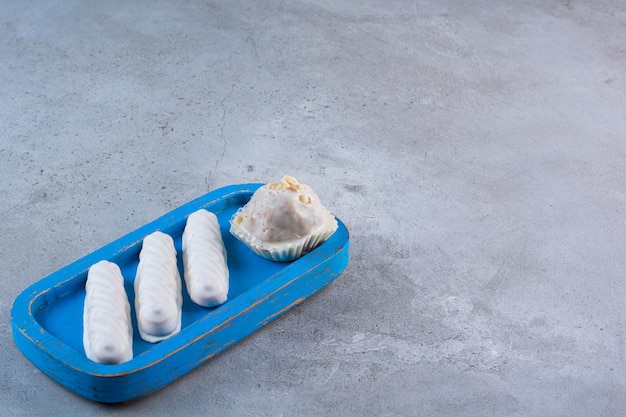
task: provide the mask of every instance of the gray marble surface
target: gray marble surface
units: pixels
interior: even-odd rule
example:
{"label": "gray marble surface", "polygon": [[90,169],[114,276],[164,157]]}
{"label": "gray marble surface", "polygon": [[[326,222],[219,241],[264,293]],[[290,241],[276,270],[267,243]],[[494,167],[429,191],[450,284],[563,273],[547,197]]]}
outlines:
{"label": "gray marble surface", "polygon": [[[626,8],[622,1],[323,1],[132,1],[0,1],[0,333],[3,359],[0,363],[0,413],[4,415],[260,416],[618,416],[626,409]],[[14,297],[37,280],[209,190],[236,183],[274,181],[289,173],[316,189],[327,207],[347,224],[351,232],[351,261],[344,274],[322,292],[217,357],[158,392],[127,404],[101,405],[78,397],[50,380],[23,357],[11,338],[10,308]]]}

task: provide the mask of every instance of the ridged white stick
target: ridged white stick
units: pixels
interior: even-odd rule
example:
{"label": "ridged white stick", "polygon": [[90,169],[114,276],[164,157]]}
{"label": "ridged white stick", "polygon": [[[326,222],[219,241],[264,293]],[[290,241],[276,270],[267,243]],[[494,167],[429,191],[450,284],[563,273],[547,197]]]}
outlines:
{"label": "ridged white stick", "polygon": [[224,303],[227,299],[229,287],[229,272],[227,264],[227,256],[218,221],[214,213],[202,209],[193,213],[189,216],[183,233],[182,240],[184,275],[187,291],[191,299],[197,304],[204,307],[213,307]]}
{"label": "ridged white stick", "polygon": [[84,303],[83,322],[83,344],[87,358],[102,364],[118,364],[128,361],[133,358],[132,345],[132,328],[129,302],[124,287],[124,280],[117,264],[107,261],[100,261],[89,268],[86,284],[86,295]]}
{"label": "ridged white stick", "polygon": [[145,340],[152,343],[166,339],[178,333],[181,329],[182,309],[182,285],[179,271],[177,265],[176,252],[172,238],[166,234],[158,231],[152,233],[144,238],[141,251],[134,284],[135,296],[135,306],[139,335]]}

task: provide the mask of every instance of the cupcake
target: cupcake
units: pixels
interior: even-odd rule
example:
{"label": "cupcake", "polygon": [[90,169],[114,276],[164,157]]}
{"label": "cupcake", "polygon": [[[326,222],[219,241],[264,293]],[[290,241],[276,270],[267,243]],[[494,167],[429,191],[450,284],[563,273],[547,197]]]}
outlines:
{"label": "cupcake", "polygon": [[335,217],[322,205],[318,196],[314,190],[307,185],[299,183],[294,177],[284,175],[279,183],[269,183],[259,188],[252,196],[249,202],[235,213],[231,220],[230,232],[257,254],[265,258],[277,261],[289,261],[299,258],[319,245],[330,237],[338,227]]}

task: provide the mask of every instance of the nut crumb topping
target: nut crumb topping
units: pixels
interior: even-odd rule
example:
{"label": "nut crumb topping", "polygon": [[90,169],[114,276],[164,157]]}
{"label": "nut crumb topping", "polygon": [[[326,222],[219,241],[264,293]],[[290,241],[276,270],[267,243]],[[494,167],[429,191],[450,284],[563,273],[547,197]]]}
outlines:
{"label": "nut crumb topping", "polygon": [[288,175],[284,175],[281,180],[282,183],[285,183],[290,185],[293,186],[299,183],[298,182],[294,177]]}
{"label": "nut crumb topping", "polygon": [[296,193],[304,188],[303,184],[299,183],[296,178],[288,175],[284,175],[281,179],[281,182],[279,183],[272,182],[267,184],[268,188],[272,190],[288,190],[292,192],[296,192]]}

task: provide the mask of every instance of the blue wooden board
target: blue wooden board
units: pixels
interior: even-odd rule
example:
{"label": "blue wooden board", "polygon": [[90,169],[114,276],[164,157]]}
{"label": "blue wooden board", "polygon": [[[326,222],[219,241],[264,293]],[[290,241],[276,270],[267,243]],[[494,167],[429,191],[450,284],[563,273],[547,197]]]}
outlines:
{"label": "blue wooden board", "polygon": [[[14,300],[11,311],[13,336],[17,346],[28,359],[45,374],[71,391],[97,402],[122,402],[148,394],[171,382],[247,336],[326,286],[342,273],[349,261],[349,232],[339,218],[339,229],[324,243],[301,258],[291,262],[273,262],[257,256],[229,233],[229,221],[235,211],[246,203],[261,184],[242,184],[218,189],[186,204],[46,277],[27,288]],[[230,281],[228,301],[219,307],[209,308],[199,307],[190,300],[183,285],[183,315],[181,332],[169,339],[153,344],[143,341],[138,335],[133,304],[134,297],[133,282],[143,238],[157,229],[172,236],[178,253],[179,268],[183,277],[181,237],[188,214],[203,208],[217,214],[227,252]],[[131,361],[117,365],[101,365],[86,358],[82,343],[82,321],[86,278],[89,267],[100,260],[109,260],[120,265],[131,305],[134,332],[133,349],[134,357]]]}

